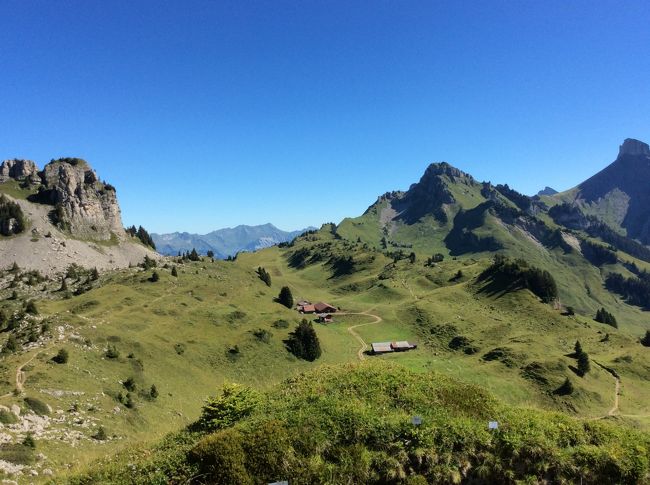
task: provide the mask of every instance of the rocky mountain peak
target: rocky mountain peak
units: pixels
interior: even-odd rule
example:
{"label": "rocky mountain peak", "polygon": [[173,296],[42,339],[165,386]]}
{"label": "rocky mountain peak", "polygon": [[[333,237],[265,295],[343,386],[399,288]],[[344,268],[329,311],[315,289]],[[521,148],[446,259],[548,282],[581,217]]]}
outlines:
{"label": "rocky mountain peak", "polygon": [[40,178],[38,175],[38,169],[35,163],[31,160],[13,159],[3,161],[0,165],[0,182],[5,182],[11,179],[20,180],[27,180],[34,184],[40,183]]}
{"label": "rocky mountain peak", "polygon": [[112,238],[112,234],[123,234],[123,228],[120,209],[116,197],[115,189],[111,186],[100,181],[95,172],[86,162],[80,159],[61,159],[51,161],[40,174],[43,183],[42,196],[50,203],[56,206],[56,216],[59,223],[78,236],[104,240]]}
{"label": "rocky mountain peak", "polygon": [[623,144],[619,147],[619,157],[626,155],[638,156],[640,155],[650,157],[650,149],[649,145],[645,143],[635,139],[628,138],[624,140]]}

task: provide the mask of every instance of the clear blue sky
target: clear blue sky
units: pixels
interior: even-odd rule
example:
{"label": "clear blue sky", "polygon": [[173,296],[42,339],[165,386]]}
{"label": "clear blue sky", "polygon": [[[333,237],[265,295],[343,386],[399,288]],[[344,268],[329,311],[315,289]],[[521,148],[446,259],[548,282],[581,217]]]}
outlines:
{"label": "clear blue sky", "polygon": [[650,141],[650,2],[644,1],[371,1],[132,1],[121,0],[45,1],[1,0],[0,5],[0,158],[32,158],[40,164],[58,156],[85,157],[104,179],[117,186],[125,224],[142,224],[153,232],[185,231],[202,232],[225,226],[271,222],[287,230],[361,214],[382,192],[406,188],[418,179],[429,162],[445,160],[483,180],[509,184],[522,192],[533,193],[547,185],[566,190],[613,161],[619,145],[626,136]]}

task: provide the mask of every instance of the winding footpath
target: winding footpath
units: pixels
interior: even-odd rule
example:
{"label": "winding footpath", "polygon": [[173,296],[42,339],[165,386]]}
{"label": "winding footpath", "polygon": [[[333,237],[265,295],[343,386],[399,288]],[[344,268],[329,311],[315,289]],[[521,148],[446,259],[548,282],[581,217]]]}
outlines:
{"label": "winding footpath", "polygon": [[365,360],[364,352],[368,349],[368,345],[363,339],[354,329],[364,326],[372,325],[377,324],[383,321],[383,320],[380,316],[370,313],[367,311],[358,313],[347,312],[339,313],[339,315],[353,315],[366,316],[374,318],[374,321],[360,324],[353,325],[347,328],[347,330],[361,345],[360,349],[358,350],[357,355],[360,361]]}

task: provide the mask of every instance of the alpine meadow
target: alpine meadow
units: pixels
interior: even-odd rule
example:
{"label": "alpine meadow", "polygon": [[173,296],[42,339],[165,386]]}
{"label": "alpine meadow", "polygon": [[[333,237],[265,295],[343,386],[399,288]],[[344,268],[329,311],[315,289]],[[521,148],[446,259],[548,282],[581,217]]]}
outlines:
{"label": "alpine meadow", "polygon": [[10,484],[342,484],[650,484],[650,146],[639,138],[648,134],[648,57],[643,55],[650,10],[643,2],[568,5],[494,2],[490,7],[450,2],[215,3],[194,1],[164,4],[100,2],[0,6],[5,77],[0,83],[1,149],[8,158],[0,163],[0,482]]}

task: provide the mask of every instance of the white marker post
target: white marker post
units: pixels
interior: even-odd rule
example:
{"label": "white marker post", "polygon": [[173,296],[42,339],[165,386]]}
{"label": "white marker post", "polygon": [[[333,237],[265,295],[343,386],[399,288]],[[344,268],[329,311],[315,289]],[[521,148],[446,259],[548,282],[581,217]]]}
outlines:
{"label": "white marker post", "polygon": [[497,430],[499,427],[499,425],[497,421],[489,421],[488,425],[488,429],[491,430]]}
{"label": "white marker post", "polygon": [[412,424],[415,426],[420,426],[422,423],[422,418],[419,416],[413,416],[411,419]]}

